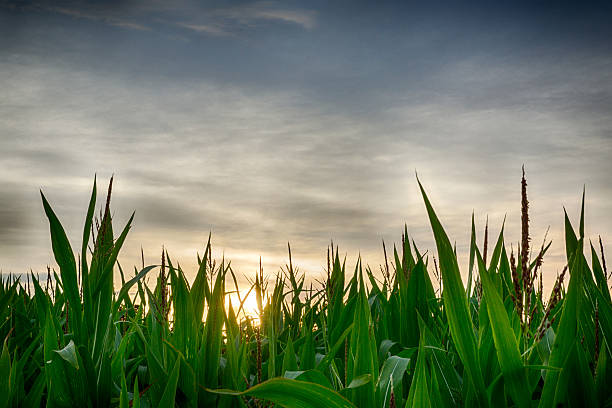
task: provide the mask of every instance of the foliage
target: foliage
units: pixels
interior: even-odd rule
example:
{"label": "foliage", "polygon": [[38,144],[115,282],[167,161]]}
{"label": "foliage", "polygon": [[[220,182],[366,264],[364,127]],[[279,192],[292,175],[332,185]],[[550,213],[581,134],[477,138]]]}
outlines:
{"label": "foliage", "polygon": [[[210,237],[192,284],[165,251],[160,265],[141,266],[128,281],[116,259],[132,223],[133,214],[118,236],[114,235],[110,209],[110,185],[105,207],[98,218],[93,217],[97,194],[95,180],[83,232],[83,245],[76,259],[61,223],[43,194],[42,202],[50,227],[52,248],[60,273],[49,271],[46,281],[32,274],[25,279],[5,279],[0,286],[0,334],[4,340],[0,357],[0,407],[107,407],[187,407],[206,406],[231,407],[430,407],[473,406],[490,407],[612,406],[608,385],[612,384],[612,310],[604,254],[590,245],[590,263],[584,255],[584,195],[578,235],[566,215],[566,246],[569,282],[565,289],[561,274],[548,301],[544,300],[541,284],[543,257],[550,244],[543,245],[532,261],[524,244],[508,257],[502,229],[487,263],[487,241],[481,250],[476,243],[473,217],[468,288],[463,283],[455,251],[422,186],[422,194],[437,246],[437,257],[421,253],[405,231],[400,249],[394,249],[391,265],[386,261],[379,275],[359,260],[351,276],[333,243],[328,250],[328,277],[318,289],[305,287],[305,276],[294,269],[291,257],[270,285],[261,270],[251,285],[260,311],[256,319],[242,311],[248,294],[241,293],[230,262],[212,260]],[[523,179],[523,243],[528,242],[526,188]],[[240,305],[227,301],[233,283]],[[119,272],[123,286],[115,289],[112,278]],[[440,277],[434,287],[429,271]]]}

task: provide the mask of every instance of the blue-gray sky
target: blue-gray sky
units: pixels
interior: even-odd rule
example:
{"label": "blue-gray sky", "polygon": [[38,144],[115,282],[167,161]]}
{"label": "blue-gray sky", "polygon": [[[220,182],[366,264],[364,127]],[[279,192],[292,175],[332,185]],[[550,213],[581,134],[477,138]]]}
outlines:
{"label": "blue-gray sky", "polygon": [[333,238],[351,262],[359,252],[374,267],[382,261],[381,239],[398,242],[404,222],[421,248],[435,249],[415,177],[417,171],[463,261],[469,241],[470,215],[474,210],[481,242],[485,218],[488,214],[493,238],[507,214],[507,239],[516,242],[519,233],[521,164],[527,166],[534,247],[539,245],[549,224],[553,246],[544,267],[548,284],[563,266],[563,205],[575,220],[583,184],[587,192],[587,234],[609,241],[612,228],[612,160],[612,8],[599,4],[551,2],[364,2],[206,2],[176,1],[45,2],[14,1],[0,2],[0,262],[3,271],[23,272],[53,264],[48,231],[37,191],[42,187],[64,224],[74,247],[78,247],[92,177],[97,173],[101,191],[108,176],[115,173],[114,214],[117,227],[136,209],[135,223],[123,252],[123,264],[138,263],[142,244],[147,262],[157,262],[162,243],[189,270],[211,230],[216,255],[225,254],[240,273],[252,273],[260,255],[270,273],[286,262],[286,243],[291,240],[295,263],[314,278],[323,275],[327,242]]}

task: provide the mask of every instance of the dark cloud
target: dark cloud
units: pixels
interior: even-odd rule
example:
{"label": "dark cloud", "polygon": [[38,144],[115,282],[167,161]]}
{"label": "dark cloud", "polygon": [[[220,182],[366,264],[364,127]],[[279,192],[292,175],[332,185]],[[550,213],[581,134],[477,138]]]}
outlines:
{"label": "dark cloud", "polygon": [[0,184],[0,244],[2,247],[23,245],[26,235],[24,230],[29,226],[29,219],[31,216],[22,205],[26,198],[17,186],[6,183]]}

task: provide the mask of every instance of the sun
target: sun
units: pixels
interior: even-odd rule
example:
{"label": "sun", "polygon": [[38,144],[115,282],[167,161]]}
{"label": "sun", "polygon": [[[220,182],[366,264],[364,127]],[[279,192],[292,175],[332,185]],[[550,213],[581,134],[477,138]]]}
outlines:
{"label": "sun", "polygon": [[[240,290],[240,299],[236,292],[232,292],[226,295],[225,302],[226,311],[230,309],[229,308],[230,300],[233,310],[234,308],[234,313],[238,313],[238,309],[240,308],[241,298],[243,302],[241,311],[237,317],[241,319],[248,317],[253,320],[259,320],[259,314],[256,297],[254,291],[252,291],[247,294],[248,290]],[[246,300],[244,297],[246,294]]]}

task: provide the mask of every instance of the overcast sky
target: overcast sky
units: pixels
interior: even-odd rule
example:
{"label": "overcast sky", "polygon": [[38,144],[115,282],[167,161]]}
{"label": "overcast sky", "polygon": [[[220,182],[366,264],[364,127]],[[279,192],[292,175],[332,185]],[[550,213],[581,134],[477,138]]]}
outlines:
{"label": "overcast sky", "polygon": [[493,239],[507,214],[507,242],[519,241],[521,164],[526,166],[531,207],[533,245],[538,247],[549,224],[553,245],[544,265],[547,287],[564,264],[563,205],[576,223],[582,189],[586,185],[587,235],[595,240],[599,233],[610,248],[612,225],[612,9],[608,6],[550,2],[424,2],[399,2],[249,2],[153,1],[0,2],[0,266],[3,272],[41,271],[53,263],[48,228],[39,197],[41,187],[66,228],[74,248],[78,248],[93,176],[97,173],[101,198],[110,174],[115,174],[113,205],[117,230],[135,209],[135,221],[121,258],[124,265],[138,264],[142,245],[147,263],[157,263],[162,244],[191,272],[211,230],[216,256],[226,255],[239,273],[252,274],[261,255],[268,273],[286,262],[286,242],[291,241],[295,263],[314,278],[323,275],[327,244],[332,238],[352,264],[358,252],[374,268],[382,261],[381,241],[398,242],[404,222],[421,249],[436,251],[415,176],[416,170],[463,261],[468,247],[471,212],[475,212],[480,243],[487,214]]}

